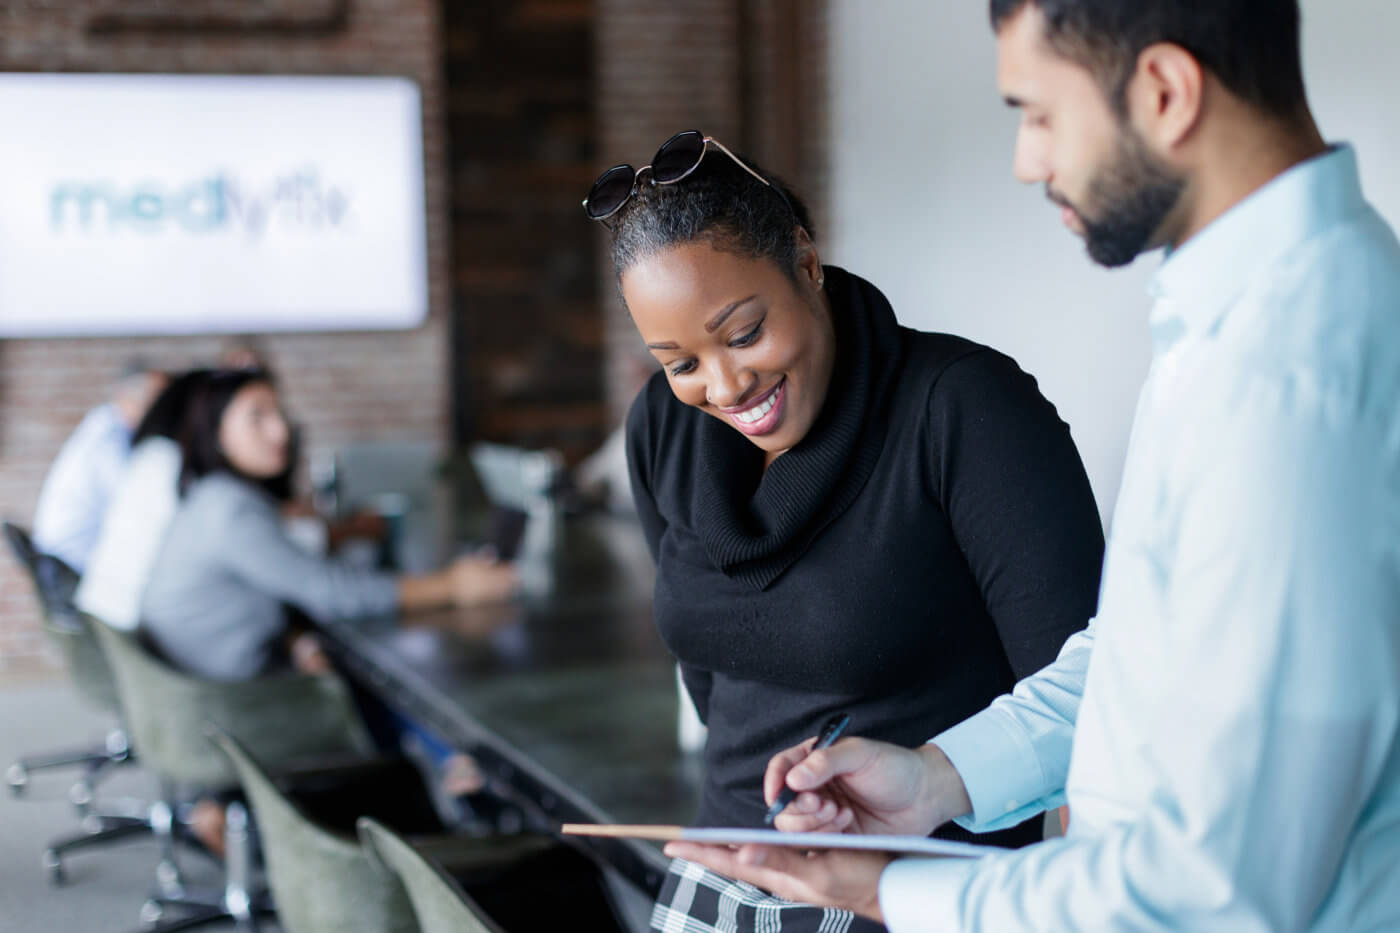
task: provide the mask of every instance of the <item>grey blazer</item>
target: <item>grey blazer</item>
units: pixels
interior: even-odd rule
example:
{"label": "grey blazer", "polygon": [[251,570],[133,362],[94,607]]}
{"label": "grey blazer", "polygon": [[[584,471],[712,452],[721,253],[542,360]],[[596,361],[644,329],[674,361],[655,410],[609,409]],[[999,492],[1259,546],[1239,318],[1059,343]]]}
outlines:
{"label": "grey blazer", "polygon": [[277,642],[287,626],[285,603],[295,606],[313,618],[328,619],[387,614],[397,608],[397,585],[394,576],[356,570],[338,562],[308,555],[286,535],[274,501],[261,490],[232,475],[211,474],[192,486],[178,508],[155,563],[142,602],[142,625],[171,662],[198,676],[222,680],[252,679],[275,664]]}

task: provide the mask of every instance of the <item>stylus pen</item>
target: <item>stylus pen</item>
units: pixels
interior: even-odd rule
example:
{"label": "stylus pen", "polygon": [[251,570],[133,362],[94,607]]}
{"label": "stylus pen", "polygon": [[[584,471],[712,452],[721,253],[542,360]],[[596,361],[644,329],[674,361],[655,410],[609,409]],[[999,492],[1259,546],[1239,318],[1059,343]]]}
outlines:
{"label": "stylus pen", "polygon": [[[848,714],[837,714],[828,719],[822,728],[812,751],[823,749],[833,744],[843,733],[849,724],[850,718]],[[777,816],[795,799],[797,792],[785,786],[763,818],[766,825],[772,825]]]}

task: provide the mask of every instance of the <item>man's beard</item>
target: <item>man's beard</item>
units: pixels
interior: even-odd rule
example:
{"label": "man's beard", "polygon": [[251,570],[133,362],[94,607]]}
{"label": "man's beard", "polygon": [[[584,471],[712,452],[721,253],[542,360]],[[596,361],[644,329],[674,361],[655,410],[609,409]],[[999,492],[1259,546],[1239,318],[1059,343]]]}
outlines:
{"label": "man's beard", "polygon": [[1174,172],[1144,146],[1140,138],[1133,130],[1125,128],[1120,135],[1114,158],[1091,182],[1086,202],[1096,208],[1096,217],[1089,216],[1053,192],[1047,192],[1052,201],[1075,210],[1085,229],[1086,248],[1092,260],[1112,269],[1129,264],[1151,244],[1153,238],[1178,202],[1185,187],[1185,178]]}

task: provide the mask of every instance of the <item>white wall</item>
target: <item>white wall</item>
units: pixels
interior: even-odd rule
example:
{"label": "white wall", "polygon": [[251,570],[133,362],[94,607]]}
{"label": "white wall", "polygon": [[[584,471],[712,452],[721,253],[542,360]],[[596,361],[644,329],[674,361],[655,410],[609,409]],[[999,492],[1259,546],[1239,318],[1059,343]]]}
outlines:
{"label": "white wall", "polygon": [[[823,237],[825,258],[869,278],[888,295],[903,324],[955,333],[1001,348],[1039,378],[1042,389],[1072,427],[1106,520],[1112,513],[1136,397],[1149,357],[1146,284],[1160,260],[1148,256],[1127,269],[1109,272],[1089,263],[1081,241],[1067,232],[1040,187],[1020,187],[1010,175],[1016,116],[1002,104],[995,88],[994,44],[983,0],[831,0],[832,63],[831,228]],[[1304,0],[1305,67],[1315,110],[1327,138],[1356,143],[1369,196],[1391,222],[1400,222],[1400,60],[1393,50],[1400,33],[1400,4],[1393,0]]]}

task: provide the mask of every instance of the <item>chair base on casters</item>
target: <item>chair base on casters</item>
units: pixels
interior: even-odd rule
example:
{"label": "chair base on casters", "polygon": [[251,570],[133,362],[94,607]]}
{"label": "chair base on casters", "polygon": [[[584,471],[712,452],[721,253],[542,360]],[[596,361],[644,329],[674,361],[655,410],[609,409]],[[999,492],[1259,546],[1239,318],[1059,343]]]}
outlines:
{"label": "chair base on casters", "polygon": [[[115,729],[105,737],[104,744],[34,756],[22,757],[13,762],[6,771],[6,782],[12,794],[18,797],[25,792],[32,774],[43,771],[75,767],[83,767],[84,775],[74,789],[86,787],[90,790],[94,778],[109,767],[128,762],[131,757],[126,735],[122,729]],[[86,801],[81,802],[75,797],[74,803],[81,807]]]}
{"label": "chair base on casters", "polygon": [[128,802],[116,813],[99,810],[96,804],[96,785],[111,769],[134,762],[126,733],[121,727],[108,732],[102,744],[85,749],[21,758],[12,763],[6,771],[6,782],[14,796],[21,796],[27,791],[31,776],[36,772],[79,766],[82,772],[66,793],[78,815],[80,831],[61,836],[49,843],[41,857],[46,876],[51,884],[60,885],[67,881],[62,859],[65,855],[84,849],[151,834],[152,826],[148,818],[138,815],[145,807]]}
{"label": "chair base on casters", "polygon": [[91,818],[95,824],[94,829],[65,836],[52,841],[43,853],[43,865],[47,879],[53,885],[63,885],[67,880],[63,862],[64,856],[87,848],[121,841],[130,838],[147,838],[154,832],[151,823],[146,819],[135,817],[96,815]]}
{"label": "chair base on casters", "polygon": [[154,895],[142,906],[140,913],[143,933],[166,933],[198,927],[209,923],[233,921],[239,933],[256,933],[259,929],[256,917],[275,917],[275,910],[265,897],[250,898],[245,904],[229,903],[230,895],[227,890],[208,889],[204,890],[191,890],[178,897]]}
{"label": "chair base on casters", "polygon": [[[232,802],[227,805],[225,820],[225,884],[222,889],[204,890],[186,888],[180,876],[173,845],[175,839],[186,831],[173,818],[173,812],[167,803],[158,803],[152,810],[154,832],[162,843],[162,858],[156,869],[157,891],[141,908],[140,917],[145,933],[171,933],[216,921],[232,920],[240,933],[258,933],[257,917],[276,914],[270,901],[263,891],[253,891],[250,882],[252,858],[248,814],[242,803]],[[173,784],[163,780],[163,801],[173,800]],[[179,916],[166,919],[166,908],[180,908]]]}

